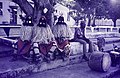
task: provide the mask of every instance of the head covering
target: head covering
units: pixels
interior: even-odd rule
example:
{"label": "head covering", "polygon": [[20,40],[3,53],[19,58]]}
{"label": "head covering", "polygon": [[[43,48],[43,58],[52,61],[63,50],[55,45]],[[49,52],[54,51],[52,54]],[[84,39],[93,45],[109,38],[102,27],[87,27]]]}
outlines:
{"label": "head covering", "polygon": [[65,24],[66,26],[66,23],[64,21],[64,17],[62,16],[61,15],[58,19],[58,23],[57,21],[56,25],[59,24]]}
{"label": "head covering", "polygon": [[60,16],[58,19],[58,22],[64,22],[64,17]]}
{"label": "head covering", "polygon": [[38,26],[41,27],[46,27],[47,25],[46,18],[43,16],[42,16],[39,21]]}
{"label": "head covering", "polygon": [[23,20],[23,26],[27,25],[26,24],[26,22],[24,18]]}
{"label": "head covering", "polygon": [[33,26],[32,17],[31,16],[27,16],[24,22],[24,25],[29,26]]}

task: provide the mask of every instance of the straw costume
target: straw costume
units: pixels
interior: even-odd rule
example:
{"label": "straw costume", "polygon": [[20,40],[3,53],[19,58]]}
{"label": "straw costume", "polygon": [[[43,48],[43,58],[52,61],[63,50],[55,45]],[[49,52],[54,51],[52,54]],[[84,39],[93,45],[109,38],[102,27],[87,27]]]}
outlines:
{"label": "straw costume", "polygon": [[31,47],[31,43],[32,31],[33,28],[32,17],[29,16],[27,17],[26,18],[23,22],[23,24],[21,28],[21,35],[14,47],[15,47],[15,49],[13,57],[13,61],[16,60],[17,60],[17,56],[19,55],[22,56],[20,55],[24,56],[22,55],[28,55]]}
{"label": "straw costume", "polygon": [[[65,52],[64,49],[65,51],[65,47],[69,44],[69,41],[67,41],[71,38],[72,34],[72,33],[69,26],[67,26],[67,25],[64,21],[64,17],[60,16],[58,19],[58,21],[54,27],[52,29],[54,35],[58,46],[60,51],[63,52],[64,50],[65,55],[66,54],[69,55],[69,51],[67,52]],[[64,55],[64,54],[60,54],[63,55]]]}
{"label": "straw costume", "polygon": [[48,60],[50,56],[49,54],[50,52],[54,52],[54,51],[56,48],[56,46],[53,46],[55,39],[50,27],[46,22],[46,18],[45,17],[41,17],[39,21],[38,25],[33,28],[32,42],[34,51],[38,52],[36,53],[40,53],[44,56],[42,57],[46,59],[45,60],[49,61]]}

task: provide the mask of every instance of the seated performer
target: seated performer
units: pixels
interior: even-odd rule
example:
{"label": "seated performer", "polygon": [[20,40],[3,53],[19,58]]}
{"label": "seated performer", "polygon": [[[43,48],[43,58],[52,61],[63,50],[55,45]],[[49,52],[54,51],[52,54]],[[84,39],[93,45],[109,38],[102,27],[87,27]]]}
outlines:
{"label": "seated performer", "polygon": [[46,18],[43,16],[42,16],[39,21],[38,25],[33,28],[33,34],[32,38],[33,50],[35,53],[39,55],[40,53],[42,56],[44,61],[45,60],[47,62],[51,61],[49,60],[52,59],[52,56],[48,55],[53,52],[54,52],[54,51],[56,48],[56,46],[54,46],[55,39],[50,27],[46,22]]}
{"label": "seated performer", "polygon": [[32,31],[33,27],[32,18],[33,17],[30,16],[26,17],[27,18],[23,21],[23,25],[21,27],[21,35],[17,42],[15,46],[14,46],[16,50],[14,52],[12,61],[13,59],[13,61],[17,60],[17,56],[20,55],[27,55],[29,52],[31,45],[30,46],[31,42]]}
{"label": "seated performer", "polygon": [[67,26],[67,25],[64,21],[64,17],[62,16],[61,15],[58,19],[58,21],[54,27],[52,29],[54,35],[59,49],[59,55],[61,56],[61,60],[62,58],[64,62],[64,56],[68,56],[69,55],[69,51],[63,51],[65,50],[65,46],[66,48],[69,43],[68,39],[69,41],[70,37],[71,39],[72,33],[69,26]]}

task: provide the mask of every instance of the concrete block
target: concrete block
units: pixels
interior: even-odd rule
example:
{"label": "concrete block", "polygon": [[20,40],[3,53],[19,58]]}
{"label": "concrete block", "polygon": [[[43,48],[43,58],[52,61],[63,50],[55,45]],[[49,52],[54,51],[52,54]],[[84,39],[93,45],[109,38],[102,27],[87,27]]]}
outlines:
{"label": "concrete block", "polygon": [[[71,48],[70,46],[71,55],[82,54],[83,52],[83,45],[81,43],[77,42],[70,42]],[[89,45],[87,43],[87,50],[88,52]]]}
{"label": "concrete block", "polygon": [[7,36],[6,33],[5,33],[3,28],[0,28],[0,36],[5,36],[3,37]]}
{"label": "concrete block", "polygon": [[21,33],[20,32],[20,28],[11,28],[9,34],[10,37],[17,37],[15,36],[19,37]]}

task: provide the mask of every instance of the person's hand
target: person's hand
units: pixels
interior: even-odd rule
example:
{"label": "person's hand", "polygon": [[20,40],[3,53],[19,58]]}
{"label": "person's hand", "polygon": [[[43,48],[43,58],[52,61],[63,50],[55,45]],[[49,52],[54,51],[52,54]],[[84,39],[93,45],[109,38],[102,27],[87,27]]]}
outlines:
{"label": "person's hand", "polygon": [[55,41],[53,41],[53,45],[55,45],[56,47],[57,43],[56,41]]}

